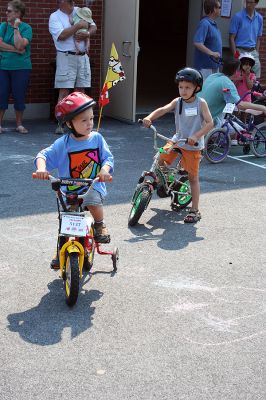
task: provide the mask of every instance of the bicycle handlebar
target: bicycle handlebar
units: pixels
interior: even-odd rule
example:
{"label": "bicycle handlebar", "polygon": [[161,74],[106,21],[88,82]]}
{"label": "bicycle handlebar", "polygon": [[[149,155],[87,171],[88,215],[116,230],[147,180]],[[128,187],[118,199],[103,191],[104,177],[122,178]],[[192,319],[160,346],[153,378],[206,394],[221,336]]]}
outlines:
{"label": "bicycle handlebar", "polygon": [[[166,141],[171,141],[171,139],[159,133],[158,132],[154,125],[152,125],[152,124],[148,127],[151,128],[156,136]],[[183,142],[184,143],[188,143],[188,139],[178,139],[175,143]],[[142,119],[138,119],[138,123],[139,123],[143,124],[143,120]],[[195,141],[194,146],[197,147],[199,143]]]}
{"label": "bicycle handlebar", "polygon": [[[60,178],[53,177],[53,176],[49,174],[47,178],[39,178],[35,172],[32,173],[32,178],[35,179],[45,180],[49,180],[52,182],[57,182],[62,186],[86,186],[90,186],[97,182],[103,182],[97,176],[95,179],[71,178],[64,177]],[[111,175],[109,181],[107,182],[112,182],[112,176]]]}
{"label": "bicycle handlebar", "polygon": [[[240,97],[239,101],[234,104],[237,105],[244,99],[244,98],[250,94],[254,94],[253,95],[258,97],[262,97],[263,95],[262,93],[255,91],[251,90],[247,92],[242,96]],[[227,102],[226,95],[229,95],[231,91],[230,92],[230,88],[223,88],[222,90],[225,96],[223,97],[225,97],[225,101]]]}

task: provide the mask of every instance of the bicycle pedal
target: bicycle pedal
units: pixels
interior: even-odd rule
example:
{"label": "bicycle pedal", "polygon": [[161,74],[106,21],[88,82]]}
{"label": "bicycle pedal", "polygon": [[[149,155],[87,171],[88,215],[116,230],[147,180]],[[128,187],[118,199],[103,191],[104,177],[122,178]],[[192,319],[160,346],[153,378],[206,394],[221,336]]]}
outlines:
{"label": "bicycle pedal", "polygon": [[171,209],[176,212],[179,212],[181,209],[179,205],[175,203],[171,203]]}

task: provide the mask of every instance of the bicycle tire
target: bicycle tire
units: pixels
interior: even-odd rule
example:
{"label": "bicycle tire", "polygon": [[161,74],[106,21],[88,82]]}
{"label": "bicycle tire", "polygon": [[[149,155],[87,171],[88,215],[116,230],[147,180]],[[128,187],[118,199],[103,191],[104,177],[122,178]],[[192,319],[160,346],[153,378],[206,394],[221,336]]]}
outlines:
{"label": "bicycle tire", "polygon": [[204,154],[207,160],[212,163],[216,164],[222,162],[227,156],[229,152],[230,146],[230,138],[225,128],[215,128],[208,133],[205,138],[205,145]]}
{"label": "bicycle tire", "polygon": [[79,257],[77,253],[67,253],[66,262],[66,275],[64,283],[65,290],[65,294],[66,302],[69,307],[74,306],[77,301],[79,292],[79,282],[80,278],[79,265]]}
{"label": "bicycle tire", "polygon": [[147,185],[145,185],[140,188],[139,187],[133,197],[134,199],[133,204],[130,212],[128,220],[128,224],[129,226],[133,226],[137,224],[141,216],[147,207],[150,201],[152,195],[151,190]]}
{"label": "bicycle tire", "polygon": [[[190,183],[187,176],[182,176],[179,180],[175,185],[175,190],[179,192],[178,194],[175,194],[174,203],[177,204],[180,209],[184,208],[188,206],[192,200],[191,190]],[[185,193],[184,194],[180,194],[181,191],[181,193]]]}
{"label": "bicycle tire", "polygon": [[256,157],[261,158],[266,156],[266,124],[259,127],[257,128],[260,130],[254,130],[252,133],[253,140],[250,143],[250,147],[252,152]]}

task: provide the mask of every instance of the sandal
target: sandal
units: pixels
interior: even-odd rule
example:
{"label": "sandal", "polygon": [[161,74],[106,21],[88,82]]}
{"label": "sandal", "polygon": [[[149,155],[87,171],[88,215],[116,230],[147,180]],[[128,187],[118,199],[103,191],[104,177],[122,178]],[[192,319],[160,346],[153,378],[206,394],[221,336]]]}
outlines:
{"label": "sandal", "polygon": [[184,223],[194,223],[198,222],[201,218],[201,214],[200,214],[199,210],[195,210],[191,209],[184,219]]}
{"label": "sandal", "polygon": [[22,134],[27,134],[28,132],[28,131],[24,126],[20,125],[18,127],[17,125],[16,131]]}

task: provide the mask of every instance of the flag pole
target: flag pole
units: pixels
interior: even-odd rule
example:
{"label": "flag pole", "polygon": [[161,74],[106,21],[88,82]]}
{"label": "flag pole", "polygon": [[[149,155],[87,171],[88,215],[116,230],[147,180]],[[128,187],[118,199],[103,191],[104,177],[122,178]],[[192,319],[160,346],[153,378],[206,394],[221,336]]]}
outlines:
{"label": "flag pole", "polygon": [[98,120],[97,133],[99,131],[100,123],[102,115],[103,106],[101,106],[100,111],[99,117]]}

